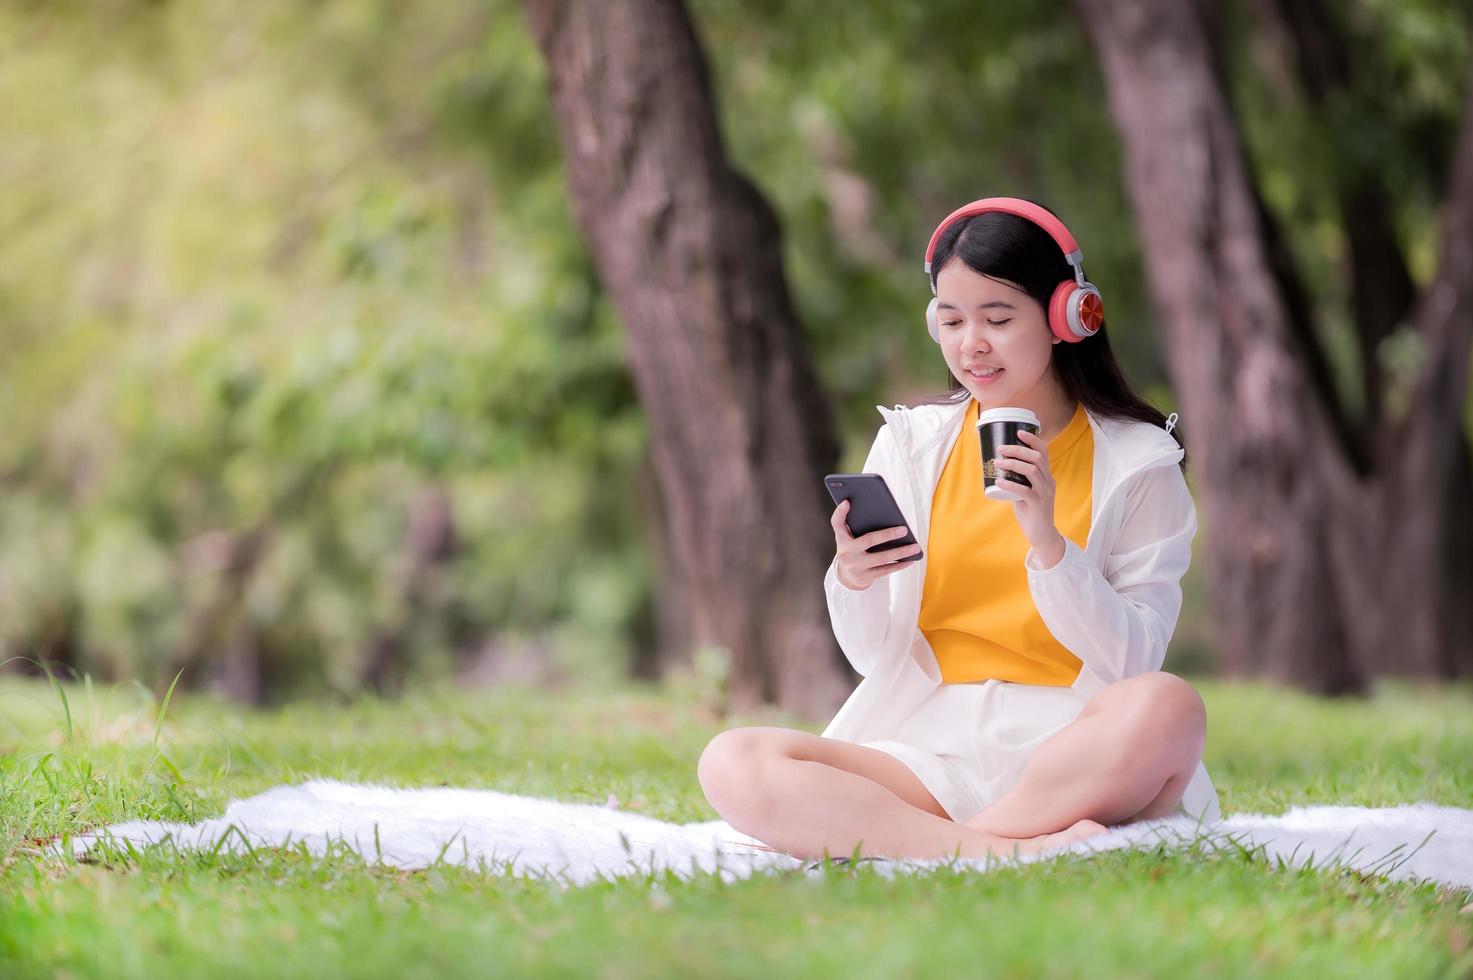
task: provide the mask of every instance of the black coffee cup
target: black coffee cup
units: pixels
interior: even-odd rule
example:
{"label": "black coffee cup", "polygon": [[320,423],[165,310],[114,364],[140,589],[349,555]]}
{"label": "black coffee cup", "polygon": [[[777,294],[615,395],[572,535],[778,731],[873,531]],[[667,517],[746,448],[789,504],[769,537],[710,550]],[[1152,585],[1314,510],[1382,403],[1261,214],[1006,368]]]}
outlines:
{"label": "black coffee cup", "polygon": [[[984,496],[992,500],[1011,501],[1018,498],[1006,488],[1006,481],[1014,480],[1025,486],[1032,486],[1026,478],[1015,470],[998,470],[996,466],[999,446],[1008,444],[1031,448],[1018,437],[1018,432],[1026,430],[1037,436],[1041,429],[1039,419],[1030,409],[1013,407],[999,407],[982,411],[975,426],[979,434],[984,481]],[[999,485],[997,478],[1000,472],[1006,474],[1004,482]]]}

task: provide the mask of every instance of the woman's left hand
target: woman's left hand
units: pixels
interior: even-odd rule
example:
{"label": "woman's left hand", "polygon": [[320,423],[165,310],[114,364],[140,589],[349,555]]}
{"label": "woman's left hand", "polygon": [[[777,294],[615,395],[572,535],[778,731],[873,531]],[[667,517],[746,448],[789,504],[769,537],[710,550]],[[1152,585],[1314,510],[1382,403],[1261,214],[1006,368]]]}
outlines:
{"label": "woman's left hand", "polygon": [[[999,457],[995,463],[997,469],[1009,471],[1007,475],[999,475],[1008,482],[1007,491],[1018,498],[1011,502],[1021,529],[1037,554],[1039,564],[1049,569],[1062,559],[1065,550],[1063,537],[1054,522],[1055,481],[1050,470],[1046,442],[1032,433],[1024,430],[1018,435],[1028,446],[1005,444],[998,449]],[[1021,475],[1032,484],[1027,488],[1009,477],[1013,474]]]}

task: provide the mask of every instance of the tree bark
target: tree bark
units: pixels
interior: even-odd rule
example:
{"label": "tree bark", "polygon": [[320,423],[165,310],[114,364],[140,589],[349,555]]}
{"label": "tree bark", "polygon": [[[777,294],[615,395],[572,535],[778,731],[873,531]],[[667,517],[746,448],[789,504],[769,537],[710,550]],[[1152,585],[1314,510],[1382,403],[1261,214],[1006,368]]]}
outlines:
{"label": "tree bark", "polygon": [[420,490],[409,503],[405,533],[393,574],[399,599],[390,616],[368,640],[362,660],[361,682],[380,696],[396,696],[401,693],[410,668],[406,655],[414,625],[434,603],[442,568],[452,560],[460,548],[451,501],[446,489],[436,483]]}
{"label": "tree bark", "polygon": [[660,679],[673,669],[687,667],[692,663],[694,650],[690,612],[692,602],[687,583],[681,573],[668,528],[663,518],[667,510],[661,497],[658,476],[655,472],[652,459],[646,454],[638,475],[638,494],[649,530],[653,569],[653,593],[647,618],[643,616],[635,632],[636,649],[631,666],[631,676],[652,681]]}
{"label": "tree bark", "polygon": [[1368,664],[1395,650],[1412,673],[1445,678],[1473,675],[1473,523],[1468,509],[1473,490],[1464,417],[1473,344],[1473,143],[1473,73],[1469,72],[1461,127],[1449,173],[1449,189],[1440,210],[1439,263],[1435,278],[1417,302],[1413,319],[1421,353],[1405,413],[1385,417],[1377,433],[1378,457],[1390,463],[1381,480],[1371,487],[1353,487],[1347,527],[1366,534],[1385,564],[1380,569],[1349,552],[1342,554],[1341,568],[1352,588],[1347,601],[1366,603],[1378,598],[1385,622],[1383,650],[1356,647]]}
{"label": "tree bark", "polygon": [[1415,318],[1427,356],[1412,393],[1409,427],[1387,419],[1371,436],[1368,473],[1344,445],[1344,420],[1323,389],[1324,365],[1308,325],[1299,321],[1274,266],[1285,259],[1265,218],[1197,9],[1169,0],[1074,0],[1098,53],[1125,154],[1129,197],[1141,231],[1151,294],[1162,316],[1167,359],[1186,419],[1203,440],[1191,448],[1200,468],[1208,586],[1226,674],[1275,677],[1321,693],[1363,692],[1370,678],[1384,673],[1447,674],[1451,665],[1469,663],[1470,632],[1457,600],[1473,593],[1466,557],[1448,552],[1438,541],[1459,519],[1458,452],[1467,446],[1461,418],[1467,385],[1470,267],[1469,169],[1473,159],[1466,119],[1447,214],[1440,272]]}
{"label": "tree bark", "polygon": [[628,334],[632,374],[651,427],[653,461],[663,500],[671,554],[688,586],[691,644],[718,644],[732,654],[732,706],[743,709],[770,700],[814,718],[831,713],[853,684],[831,633],[821,583],[832,545],[821,476],[839,457],[833,421],[815,375],[784,280],[779,224],[764,198],[726,159],[715,112],[707,64],[689,16],[678,0],[628,0],[615,4],[522,0],[531,31],[545,58],[571,193],[572,210]]}
{"label": "tree bark", "polygon": [[244,605],[251,578],[264,558],[272,536],[265,526],[242,532],[222,531],[205,532],[186,542],[181,549],[181,565],[187,584],[202,591],[197,607],[192,610],[180,650],[155,679],[155,695],[162,698],[178,673],[185,672],[179,682],[186,687],[200,687],[206,678],[194,674],[213,668],[214,683],[225,696],[240,703],[258,705],[264,702],[266,683],[259,635],[251,625]]}

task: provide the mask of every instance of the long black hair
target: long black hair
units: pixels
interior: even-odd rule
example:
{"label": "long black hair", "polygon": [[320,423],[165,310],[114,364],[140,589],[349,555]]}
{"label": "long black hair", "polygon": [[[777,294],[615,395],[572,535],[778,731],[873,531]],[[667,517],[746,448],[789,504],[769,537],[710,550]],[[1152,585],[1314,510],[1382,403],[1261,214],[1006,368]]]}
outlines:
{"label": "long black hair", "polygon": [[[1054,289],[1060,281],[1073,278],[1073,271],[1056,241],[1036,223],[1009,213],[987,212],[956,221],[944,229],[933,254],[931,272],[933,288],[938,273],[954,256],[977,273],[1012,282],[1038,302],[1045,315]],[[1135,393],[1126,380],[1111,349],[1107,329],[1103,322],[1096,334],[1079,342],[1052,344],[1051,368],[1065,392],[1097,416],[1138,420],[1164,427],[1166,416]],[[966,401],[971,394],[947,367],[948,391],[939,395],[924,396],[909,403],[911,407],[927,404],[956,404]],[[1188,462],[1179,424],[1169,433],[1185,451],[1180,465],[1185,474]]]}

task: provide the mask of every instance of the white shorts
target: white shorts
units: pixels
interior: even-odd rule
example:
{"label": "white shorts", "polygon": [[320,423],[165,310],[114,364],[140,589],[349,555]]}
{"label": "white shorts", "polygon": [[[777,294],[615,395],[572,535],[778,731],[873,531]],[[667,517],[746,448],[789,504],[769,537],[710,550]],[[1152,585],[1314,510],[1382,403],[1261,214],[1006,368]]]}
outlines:
{"label": "white shorts", "polygon": [[901,724],[897,739],[858,743],[893,755],[911,769],[952,819],[959,822],[970,818],[1005,793],[1015,784],[1029,758],[1043,743],[1074,720],[1090,698],[1072,687],[1029,685],[992,679],[980,682],[939,684]]}

